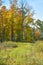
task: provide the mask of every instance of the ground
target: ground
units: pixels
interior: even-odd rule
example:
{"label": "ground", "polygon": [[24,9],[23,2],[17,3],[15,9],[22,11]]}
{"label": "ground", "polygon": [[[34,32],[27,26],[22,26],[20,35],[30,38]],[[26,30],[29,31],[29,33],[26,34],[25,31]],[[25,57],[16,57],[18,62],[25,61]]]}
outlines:
{"label": "ground", "polygon": [[13,42],[9,41],[10,42],[6,42],[0,43],[0,65],[43,65],[43,41],[38,41],[34,43],[22,43],[18,42],[17,44],[17,42]]}

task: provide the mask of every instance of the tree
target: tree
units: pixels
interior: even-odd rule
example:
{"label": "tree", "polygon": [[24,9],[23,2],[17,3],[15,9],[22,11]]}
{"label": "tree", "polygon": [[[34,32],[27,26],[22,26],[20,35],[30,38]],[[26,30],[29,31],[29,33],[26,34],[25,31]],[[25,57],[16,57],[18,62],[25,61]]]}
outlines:
{"label": "tree", "polygon": [[0,18],[1,16],[1,25],[2,29],[1,33],[2,31],[1,35],[1,39],[3,42],[4,38],[5,31],[5,27],[6,15],[6,8],[7,7],[3,6],[0,11],[1,13]]}
{"label": "tree", "polygon": [[10,0],[11,8],[11,40],[14,41],[15,40],[14,29],[14,21],[15,15],[14,15],[16,12],[16,6],[17,0]]}
{"label": "tree", "polygon": [[39,29],[40,33],[40,38],[43,39],[43,21],[42,21],[38,19],[36,22],[36,24],[35,24],[38,29]]}
{"label": "tree", "polygon": [[[33,14],[33,12],[31,12],[30,8],[25,7],[27,6],[24,1],[22,0],[20,4],[22,5],[20,7],[19,6],[18,7],[16,6],[18,1],[17,0],[10,0],[11,5],[9,9],[6,9],[6,7],[5,6],[2,6],[1,10],[0,10],[1,16],[0,16],[0,24],[1,26],[0,27],[1,32],[0,33],[1,34],[1,39],[5,41],[5,40],[18,41],[22,42],[22,41],[26,41],[26,42],[28,41],[28,42],[30,41],[34,38],[31,37],[31,33],[32,33],[32,28],[30,27],[30,25],[33,22],[32,14]],[[15,4],[14,4],[15,3]],[[19,4],[18,4],[19,5]]]}
{"label": "tree", "polygon": [[[33,11],[32,14],[30,8],[27,8],[28,4],[29,3],[25,3],[24,0],[20,0],[20,7],[18,7],[19,9],[19,11],[21,15],[21,21],[18,22],[21,22],[21,41],[25,40],[24,39],[25,28],[28,26],[29,28],[29,25],[32,21],[33,23],[32,15]],[[20,31],[20,30],[19,29],[19,31]]]}
{"label": "tree", "polygon": [[0,7],[2,4],[2,0],[0,0]]}
{"label": "tree", "polygon": [[17,0],[9,0],[10,4],[14,6],[14,8],[17,4]]}

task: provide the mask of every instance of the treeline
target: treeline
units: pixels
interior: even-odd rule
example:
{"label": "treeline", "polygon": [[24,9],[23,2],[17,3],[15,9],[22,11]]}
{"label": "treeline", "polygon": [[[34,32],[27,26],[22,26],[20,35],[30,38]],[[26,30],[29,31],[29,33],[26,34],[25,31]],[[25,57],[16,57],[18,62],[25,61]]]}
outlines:
{"label": "treeline", "polygon": [[[32,19],[33,14],[34,13],[30,11],[30,9],[23,5],[25,4],[22,2],[21,3],[21,7],[17,7],[17,5],[16,7],[17,1],[15,2],[11,2],[10,1],[11,5],[9,9],[6,9],[6,6],[2,6],[0,10],[0,40],[1,42],[6,41],[10,41],[23,42],[33,42],[35,40],[39,39],[40,33],[38,27],[37,29],[33,28],[32,29],[33,24],[35,27],[36,25],[34,25],[34,21],[33,17]],[[32,24],[32,26],[30,25]]]}

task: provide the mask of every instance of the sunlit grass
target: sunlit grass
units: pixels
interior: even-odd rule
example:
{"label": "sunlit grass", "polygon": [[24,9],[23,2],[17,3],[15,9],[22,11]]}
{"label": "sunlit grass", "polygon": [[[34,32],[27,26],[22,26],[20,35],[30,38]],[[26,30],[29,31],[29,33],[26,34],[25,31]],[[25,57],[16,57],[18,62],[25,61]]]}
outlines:
{"label": "sunlit grass", "polygon": [[[0,65],[1,65],[2,62],[2,65],[43,65],[43,41],[39,41],[35,43],[23,43],[17,42],[19,43],[15,42],[12,42],[8,41],[10,42],[5,42],[1,44],[0,42],[1,46],[0,44]],[[15,48],[15,46],[16,46],[16,47]]]}

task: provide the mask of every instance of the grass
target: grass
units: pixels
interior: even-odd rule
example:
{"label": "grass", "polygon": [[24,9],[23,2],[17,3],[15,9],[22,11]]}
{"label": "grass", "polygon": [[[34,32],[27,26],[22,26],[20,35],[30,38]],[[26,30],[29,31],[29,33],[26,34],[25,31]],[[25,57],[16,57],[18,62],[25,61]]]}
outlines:
{"label": "grass", "polygon": [[35,43],[23,43],[17,42],[19,43],[13,42],[9,42],[11,41],[7,42],[0,43],[0,65],[43,65],[43,41],[38,41]]}

